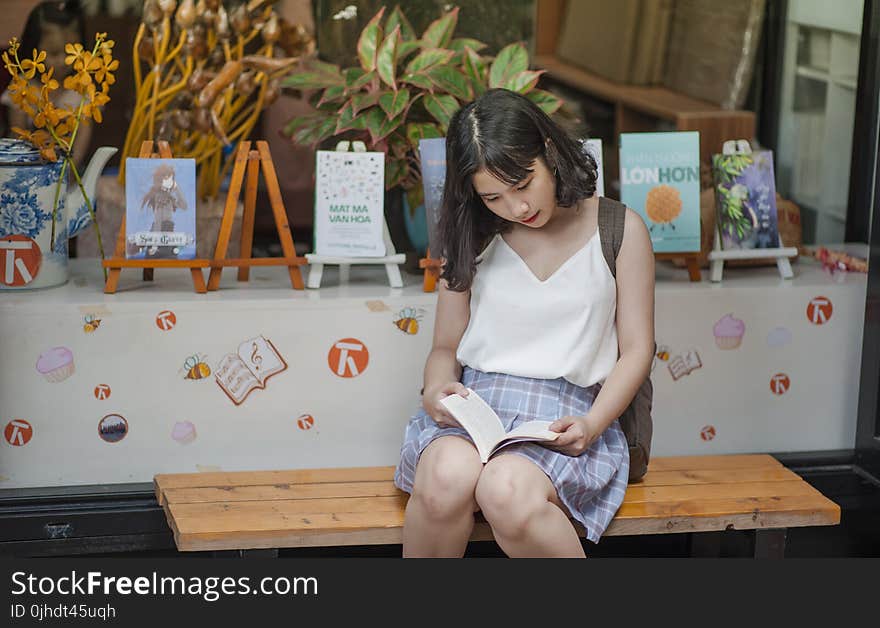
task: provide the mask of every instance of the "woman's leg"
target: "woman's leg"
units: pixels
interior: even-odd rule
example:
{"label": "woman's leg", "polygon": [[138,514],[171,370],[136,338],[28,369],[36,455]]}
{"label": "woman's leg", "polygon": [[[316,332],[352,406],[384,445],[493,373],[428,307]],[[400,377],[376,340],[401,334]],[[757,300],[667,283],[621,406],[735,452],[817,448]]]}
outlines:
{"label": "woman's leg", "polygon": [[407,503],[403,532],[403,557],[460,557],[464,554],[474,523],[474,512],[476,508],[474,492],[482,467],[477,451],[469,441],[457,436],[439,437],[429,444],[422,453],[417,465],[412,495]]}
{"label": "woman's leg", "polygon": [[527,458],[511,453],[499,455],[488,462],[479,478],[476,490],[476,500],[493,531],[496,541],[509,557],[585,557],[583,546],[551,481],[539,467]]}

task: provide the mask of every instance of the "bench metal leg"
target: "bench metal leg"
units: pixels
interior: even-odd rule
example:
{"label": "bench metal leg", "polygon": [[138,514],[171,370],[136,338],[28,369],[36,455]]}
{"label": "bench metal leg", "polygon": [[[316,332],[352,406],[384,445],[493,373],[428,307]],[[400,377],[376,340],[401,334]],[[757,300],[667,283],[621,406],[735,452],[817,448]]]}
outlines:
{"label": "bench metal leg", "polygon": [[755,531],[755,543],[754,558],[784,558],[787,539],[787,529],[782,528],[780,529],[759,529]]}
{"label": "bench metal leg", "polygon": [[247,549],[231,550],[215,551],[211,552],[212,557],[217,558],[277,558],[279,551],[276,547],[271,549]]}

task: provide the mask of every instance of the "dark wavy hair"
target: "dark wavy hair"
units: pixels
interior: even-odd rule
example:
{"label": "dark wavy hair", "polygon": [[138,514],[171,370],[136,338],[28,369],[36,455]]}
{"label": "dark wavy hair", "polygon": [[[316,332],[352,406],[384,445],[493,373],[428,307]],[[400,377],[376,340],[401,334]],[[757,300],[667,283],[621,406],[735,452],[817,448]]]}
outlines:
{"label": "dark wavy hair", "polygon": [[451,117],[446,138],[446,177],[438,228],[443,255],[445,261],[441,275],[452,291],[464,291],[470,289],[477,266],[476,258],[494,235],[508,230],[512,224],[490,211],[475,191],[472,180],[475,173],[483,169],[509,185],[514,185],[527,177],[534,160],[541,158],[556,178],[556,199],[559,206],[570,207],[595,194],[597,178],[597,164],[577,140],[572,138],[556,124],[535,104],[525,96],[505,89],[492,89],[460,109]]}
{"label": "dark wavy hair", "polygon": [[42,2],[34,7],[29,14],[22,34],[20,55],[29,58],[34,48],[39,49],[44,24],[49,23],[65,26],[72,26],[77,33],[78,41],[85,45],[85,35],[84,18],[79,0],[51,0]]}

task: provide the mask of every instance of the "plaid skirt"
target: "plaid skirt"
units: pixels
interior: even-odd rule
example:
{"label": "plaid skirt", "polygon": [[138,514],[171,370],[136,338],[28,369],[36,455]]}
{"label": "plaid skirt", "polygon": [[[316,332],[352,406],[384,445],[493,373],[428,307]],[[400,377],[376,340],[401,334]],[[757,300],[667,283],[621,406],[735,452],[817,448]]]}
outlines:
{"label": "plaid skirt", "polygon": [[[628,445],[617,420],[586,451],[575,458],[532,442],[518,443],[503,448],[499,453],[513,453],[531,460],[549,477],[560,499],[574,518],[584,526],[587,540],[598,542],[623,501],[628,482],[629,464]],[[477,392],[495,410],[507,431],[528,420],[553,420],[568,415],[579,416],[587,413],[600,389],[599,384],[586,388],[577,386],[562,378],[552,380],[531,378],[495,373],[487,373],[464,367],[461,383]],[[408,493],[412,493],[416,467],[421,453],[436,438],[455,435],[471,440],[464,429],[456,427],[440,427],[422,408],[408,421],[399,463],[394,474],[395,485]]]}

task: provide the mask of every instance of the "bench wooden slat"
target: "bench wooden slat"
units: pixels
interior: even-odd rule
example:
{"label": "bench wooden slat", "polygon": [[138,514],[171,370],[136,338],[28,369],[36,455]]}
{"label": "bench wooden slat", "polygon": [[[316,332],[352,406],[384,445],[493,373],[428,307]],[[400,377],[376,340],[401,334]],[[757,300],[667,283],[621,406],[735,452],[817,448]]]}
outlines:
{"label": "bench wooden slat", "polygon": [[[156,495],[162,504],[180,551],[401,543],[404,512],[408,496],[392,485],[393,467],[303,470],[161,474],[155,478]],[[768,455],[737,455],[655,458],[643,482],[628,486],[625,500],[605,534],[609,536],[722,530],[727,528],[746,529],[838,524],[841,509],[793,472]],[[471,540],[490,540],[493,534],[479,514]],[[580,535],[584,530],[576,523]]]}
{"label": "bench wooden slat", "polygon": [[[631,485],[627,488],[625,499],[625,503],[647,503],[679,500],[700,499],[707,499],[718,496],[718,486],[714,484],[692,484],[690,485],[654,486]],[[781,497],[815,495],[820,493],[805,481],[797,480],[731,483],[724,485],[724,496],[733,498],[742,497]]]}
{"label": "bench wooden slat", "polygon": [[783,466],[758,468],[736,469],[677,470],[673,471],[661,471],[657,472],[649,471],[638,485],[647,487],[658,486],[704,484],[722,485],[743,482],[781,481],[798,478],[798,476]]}
{"label": "bench wooden slat", "polygon": [[161,493],[165,490],[178,488],[249,486],[284,484],[321,483],[355,481],[364,482],[392,480],[394,471],[393,465],[384,467],[363,467],[292,470],[207,472],[172,474],[157,474],[154,479],[157,499],[160,504],[164,503]]}
{"label": "bench wooden slat", "polygon": [[398,490],[391,481],[345,482],[295,485],[287,484],[251,486],[237,486],[226,488],[201,487],[197,488],[178,488],[164,491],[165,503],[170,504],[186,503],[255,501],[301,499],[385,496],[398,494]]}
{"label": "bench wooden slat", "polygon": [[649,464],[649,471],[653,472],[683,470],[730,469],[760,468],[773,467],[783,467],[781,463],[772,456],[756,454],[744,454],[740,455],[689,456],[663,457],[652,459]]}

